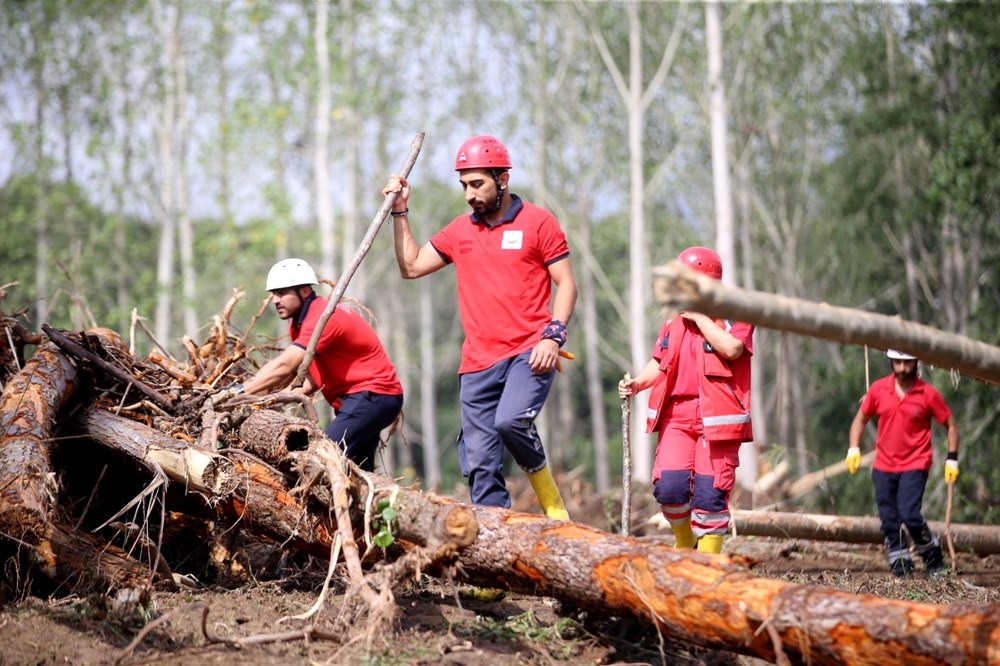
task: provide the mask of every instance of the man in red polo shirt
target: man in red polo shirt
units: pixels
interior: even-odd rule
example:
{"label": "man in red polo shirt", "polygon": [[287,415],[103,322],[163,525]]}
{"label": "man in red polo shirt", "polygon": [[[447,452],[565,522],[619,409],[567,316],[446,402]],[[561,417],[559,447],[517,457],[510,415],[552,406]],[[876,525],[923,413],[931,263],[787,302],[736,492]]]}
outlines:
{"label": "man in red polo shirt", "polygon": [[[409,184],[399,176],[391,176],[383,193],[397,192],[393,210],[395,251],[402,277],[409,279],[421,277],[453,263],[456,270],[459,307],[465,335],[459,372],[463,430],[459,446],[461,469],[468,480],[473,503],[508,508],[511,502],[503,474],[504,447],[510,451],[516,463],[524,469],[546,515],[566,521],[569,517],[551,474],[534,423],[552,386],[560,349],[566,340],[566,327],[572,315],[577,292],[566,239],[555,217],[548,211],[523,200],[508,190],[510,157],[506,147],[495,137],[482,135],[467,140],[458,150],[455,168],[472,213],[459,216],[421,247],[414,238],[408,219]],[[549,311],[553,282],[557,291]]]}
{"label": "man in red polo shirt", "polygon": [[[336,411],[336,416],[326,430],[327,435],[344,448],[349,458],[366,471],[374,471],[374,461],[382,430],[394,422],[403,405],[403,392],[394,367],[373,328],[361,315],[340,303],[325,325],[301,392],[309,395],[319,390]],[[295,258],[278,261],[267,276],[266,289],[271,292],[279,318],[289,320],[289,332],[292,342],[280,355],[269,361],[242,387],[245,393],[262,394],[286,387],[296,375],[317,324],[329,300],[318,296],[312,286],[318,283],[314,270],[307,262]]]}
{"label": "man in red polo shirt", "polygon": [[919,378],[917,357],[889,348],[887,355],[891,361],[893,373],[873,382],[852,422],[849,433],[849,448],[846,462],[850,473],[855,475],[861,464],[860,446],[866,425],[873,416],[878,416],[875,459],[872,474],[876,498],[891,571],[897,576],[905,576],[913,570],[907,533],[924,561],[928,576],[943,572],[943,553],[937,537],[932,533],[922,514],[922,500],[932,461],[931,418],[947,428],[947,455],[945,463],[945,481],[952,484],[958,477],[958,457],[959,431],[954,417],[941,396],[934,388]]}

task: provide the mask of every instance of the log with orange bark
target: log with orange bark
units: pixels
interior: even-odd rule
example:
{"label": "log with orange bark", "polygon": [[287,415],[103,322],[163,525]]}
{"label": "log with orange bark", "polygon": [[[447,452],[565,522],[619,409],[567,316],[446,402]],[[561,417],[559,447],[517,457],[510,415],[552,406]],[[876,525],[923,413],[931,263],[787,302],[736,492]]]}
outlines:
{"label": "log with orange bark", "polygon": [[[408,544],[424,544],[436,550],[453,543],[449,553],[472,583],[548,596],[607,615],[631,616],[643,619],[674,639],[785,662],[824,664],[918,664],[945,663],[1000,664],[1000,605],[939,605],[892,600],[757,577],[746,559],[675,550],[664,542],[618,536],[575,523],[559,523],[540,516],[483,507],[473,507],[396,485],[389,479],[363,474],[344,459],[337,463],[349,472],[351,525],[360,540],[374,505],[385,499],[394,507],[396,538]],[[259,419],[261,432],[243,434],[257,452],[276,451],[301,475],[300,488],[290,488],[288,472],[245,452],[230,452],[240,484],[228,495],[213,498],[221,520],[242,525],[293,547],[324,556],[330,552],[332,524],[322,498],[331,494],[316,492],[331,461],[318,461],[312,440],[318,429],[306,430],[307,446],[268,438],[303,436],[299,426],[283,429],[281,416]],[[53,350],[44,351],[28,377],[8,384],[30,399],[27,413],[5,392],[1,412],[7,438],[29,456],[45,451],[53,423],[75,386],[74,364]],[[58,544],[75,542],[47,524],[42,485],[28,494],[2,496],[10,508],[10,497],[33,500],[29,508],[42,507],[33,517]],[[119,575],[132,581],[135,565],[125,560]],[[56,547],[52,567],[76,561],[68,552],[60,561]],[[40,418],[41,428],[17,431],[33,418]],[[343,497],[336,511],[343,518]],[[40,376],[48,381],[33,385]]]}
{"label": "log with orange bark", "polygon": [[[19,372],[7,382],[0,398],[0,533],[30,543],[41,543],[48,524],[50,507],[57,490],[51,465],[51,436],[60,412],[72,396],[80,381],[77,365],[52,342],[47,342],[40,347]],[[124,343],[115,332],[105,329],[94,329],[86,333],[95,343],[124,349]]]}
{"label": "log with orange bark", "polygon": [[672,638],[712,648],[724,649],[776,661],[818,664],[1000,664],[1000,605],[940,605],[891,600],[824,587],[800,585],[753,575],[747,559],[677,550],[663,542],[618,536],[578,524],[556,522],[543,517],[484,507],[473,507],[480,527],[478,540],[460,553],[459,562],[472,583],[490,587],[500,586],[524,593],[549,596],[602,614],[643,618]]}

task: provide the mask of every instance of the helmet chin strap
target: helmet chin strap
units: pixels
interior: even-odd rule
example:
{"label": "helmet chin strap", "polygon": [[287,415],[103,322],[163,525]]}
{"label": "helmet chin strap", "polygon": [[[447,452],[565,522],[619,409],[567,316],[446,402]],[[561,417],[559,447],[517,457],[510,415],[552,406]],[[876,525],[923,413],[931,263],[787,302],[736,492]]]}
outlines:
{"label": "helmet chin strap", "polygon": [[500,181],[499,176],[503,171],[495,169],[491,171],[497,187],[497,196],[493,206],[490,208],[483,211],[487,215],[493,214],[501,209],[504,189]]}

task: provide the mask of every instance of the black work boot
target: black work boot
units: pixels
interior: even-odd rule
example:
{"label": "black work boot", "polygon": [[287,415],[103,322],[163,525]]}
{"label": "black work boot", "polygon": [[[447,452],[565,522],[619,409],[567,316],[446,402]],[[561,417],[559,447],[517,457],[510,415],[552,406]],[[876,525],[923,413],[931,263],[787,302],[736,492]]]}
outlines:
{"label": "black work boot", "polygon": [[926,553],[922,553],[925,564],[927,578],[936,578],[946,574],[943,555],[940,545],[935,547]]}
{"label": "black work boot", "polygon": [[914,568],[913,561],[907,558],[900,558],[890,564],[893,575],[900,578],[908,576],[912,574]]}

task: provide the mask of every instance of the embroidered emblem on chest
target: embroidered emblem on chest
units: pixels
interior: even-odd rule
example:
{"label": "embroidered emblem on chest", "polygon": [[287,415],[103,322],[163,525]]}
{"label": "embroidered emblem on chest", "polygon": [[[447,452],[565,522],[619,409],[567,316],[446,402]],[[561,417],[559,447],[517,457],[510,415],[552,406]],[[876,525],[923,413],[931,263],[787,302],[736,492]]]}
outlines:
{"label": "embroidered emblem on chest", "polygon": [[504,230],[501,242],[501,249],[510,250],[522,249],[523,239],[523,230]]}

